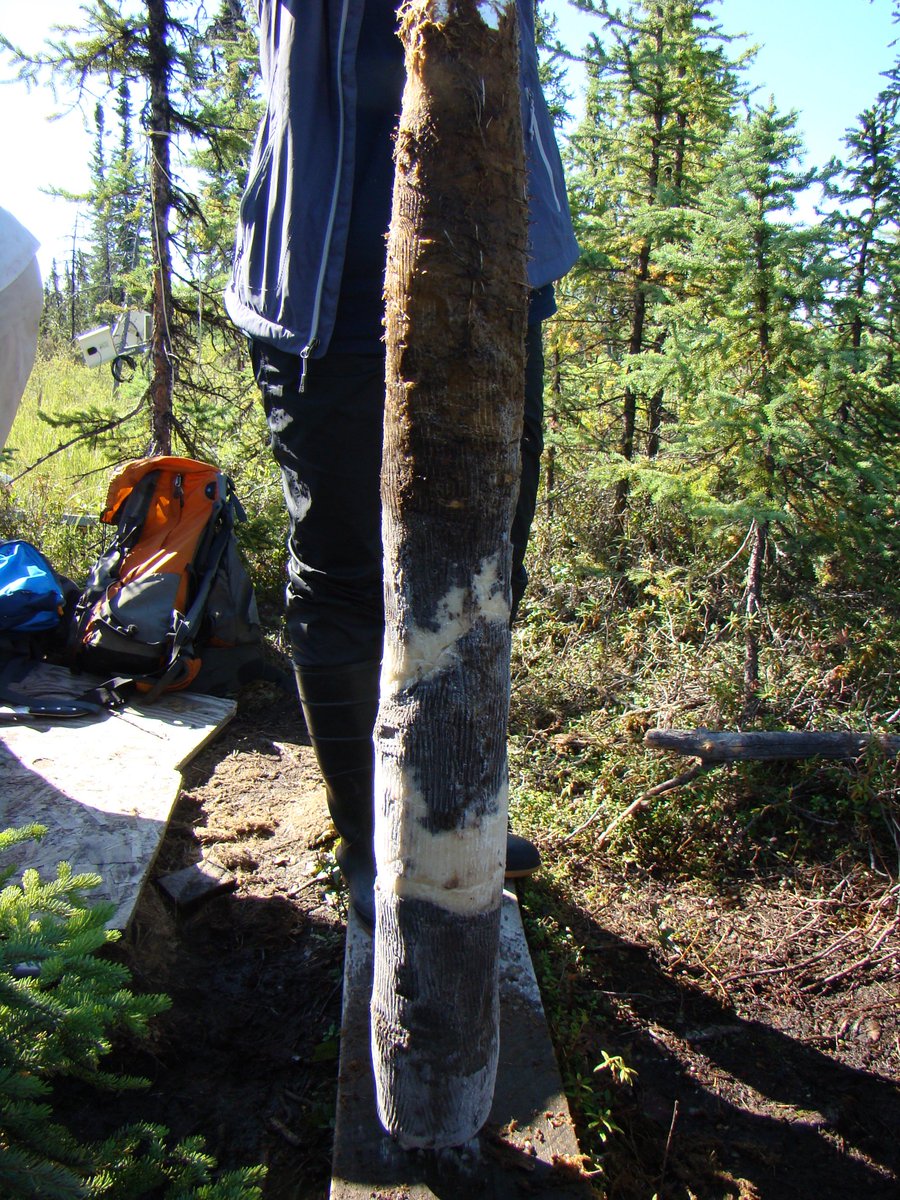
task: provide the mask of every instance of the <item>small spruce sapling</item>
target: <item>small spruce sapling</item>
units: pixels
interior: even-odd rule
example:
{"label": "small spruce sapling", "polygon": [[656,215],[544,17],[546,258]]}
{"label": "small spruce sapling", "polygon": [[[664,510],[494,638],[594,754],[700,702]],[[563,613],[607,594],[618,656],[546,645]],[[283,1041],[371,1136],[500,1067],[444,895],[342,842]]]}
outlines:
{"label": "small spruce sapling", "polygon": [[[146,1034],[150,1019],[167,1008],[171,1001],[164,995],[136,995],[129,990],[128,968],[98,955],[121,935],[105,927],[115,908],[110,903],[90,903],[85,894],[101,882],[95,873],[74,874],[68,863],[60,863],[54,880],[42,881],[34,869],[25,869],[20,884],[12,881],[18,865],[0,867],[0,1194],[10,1200],[67,1200],[78,1197],[108,1197],[117,1200],[154,1195],[165,1200],[193,1196],[207,1200],[259,1200],[262,1168],[251,1168],[210,1180],[215,1164],[196,1137],[169,1147],[166,1129],[141,1124],[121,1129],[100,1146],[81,1142],[53,1117],[52,1080],[65,1074],[111,1090],[145,1086],[145,1080],[104,1071],[99,1064],[117,1033]],[[43,836],[45,828],[35,825],[0,832],[0,856],[19,844]]]}

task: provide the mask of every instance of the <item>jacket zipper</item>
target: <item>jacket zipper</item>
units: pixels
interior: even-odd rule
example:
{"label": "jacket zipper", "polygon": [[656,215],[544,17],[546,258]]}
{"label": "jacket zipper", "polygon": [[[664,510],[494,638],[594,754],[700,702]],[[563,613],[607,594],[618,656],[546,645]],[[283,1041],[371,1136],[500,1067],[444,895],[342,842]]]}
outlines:
{"label": "jacket zipper", "polygon": [[551,165],[541,138],[540,131],[537,120],[534,98],[531,89],[527,89],[527,93],[530,111],[530,134],[537,146],[542,161],[546,170],[554,201],[558,211],[562,212],[562,206],[559,197]]}
{"label": "jacket zipper", "polygon": [[301,365],[301,370],[298,389],[301,394],[305,391],[305,384],[308,367],[309,359],[312,352],[318,344],[318,338],[313,337],[305,347],[300,351]]}
{"label": "jacket zipper", "polygon": [[339,128],[337,152],[337,164],[322,256],[316,286],[309,340],[300,355],[302,362],[299,386],[299,392],[304,392],[309,359],[312,352],[319,343],[318,332],[322,298],[341,182],[345,135],[345,106],[342,73],[345,37],[350,0],[343,0],[342,6],[337,58],[337,76],[339,111]]}

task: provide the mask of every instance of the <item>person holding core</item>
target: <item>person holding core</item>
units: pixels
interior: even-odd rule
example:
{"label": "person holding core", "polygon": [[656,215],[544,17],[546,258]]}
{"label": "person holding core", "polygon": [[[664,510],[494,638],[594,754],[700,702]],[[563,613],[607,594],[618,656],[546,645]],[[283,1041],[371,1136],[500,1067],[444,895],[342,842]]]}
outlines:
{"label": "person holding core", "polygon": [[[254,372],[262,394],[273,453],[280,466],[289,522],[286,615],[300,702],[324,781],[332,820],[341,838],[337,859],[359,918],[370,928],[374,923],[374,725],[377,713],[384,632],[380,482],[385,385],[383,281],[393,185],[393,139],[406,76],[395,5],[383,0],[258,0],[261,68],[266,105],[241,206],[232,276],[224,298],[230,317],[250,338]],[[538,489],[543,417],[542,321],[556,311],[553,285],[578,259],[559,154],[539,82],[532,0],[517,0],[520,40],[520,85],[527,168],[529,287],[520,490],[511,532],[513,617],[527,582],[524,559]],[[539,852],[527,839],[508,834],[506,876],[523,877],[539,867]]]}

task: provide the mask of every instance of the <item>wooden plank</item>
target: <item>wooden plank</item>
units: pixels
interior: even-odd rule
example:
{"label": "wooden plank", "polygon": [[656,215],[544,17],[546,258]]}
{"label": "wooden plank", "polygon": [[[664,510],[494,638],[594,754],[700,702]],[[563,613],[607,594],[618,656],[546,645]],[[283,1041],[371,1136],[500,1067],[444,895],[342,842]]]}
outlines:
{"label": "wooden plank", "polygon": [[384,1132],[377,1118],[370,1041],[369,1007],[372,984],[372,938],[351,913],[346,944],[339,1081],[330,1200],[384,1200],[400,1195],[406,1200],[433,1200],[437,1197],[470,1196],[486,1200],[513,1200],[524,1195],[539,1200],[564,1194],[574,1198],[594,1195],[582,1171],[580,1153],[553,1051],[515,896],[505,891],[501,921],[500,972],[500,1063],[490,1119],[480,1136],[458,1149],[434,1152],[404,1151]]}
{"label": "wooden plank", "polygon": [[[75,871],[97,871],[103,883],[92,895],[117,905],[110,926],[125,929],[156,856],[181,786],[180,769],[230,720],[237,708],[234,701],[184,693],[167,697],[150,706],[130,705],[119,711],[54,723],[41,721],[0,726],[0,828],[40,823],[49,830],[40,843],[13,848],[0,863],[14,862],[37,869],[43,877],[53,877],[57,862],[67,860]],[[17,693],[29,696],[77,694],[92,686],[92,679],[45,665],[16,686]]]}
{"label": "wooden plank", "polygon": [[703,729],[685,731],[654,729],[645,734],[644,743],[649,748],[695,756],[707,763],[752,760],[762,761],[793,760],[817,757],[840,760],[857,758],[873,746],[889,756],[900,754],[900,736],[836,731],[766,731],[742,733],[714,732]]}

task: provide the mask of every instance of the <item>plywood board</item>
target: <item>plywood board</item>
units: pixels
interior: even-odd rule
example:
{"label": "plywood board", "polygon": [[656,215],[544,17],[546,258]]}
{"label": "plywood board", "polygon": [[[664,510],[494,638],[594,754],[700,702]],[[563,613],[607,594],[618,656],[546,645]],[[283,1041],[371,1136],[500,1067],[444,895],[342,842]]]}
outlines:
{"label": "plywood board", "polygon": [[[0,863],[17,862],[37,869],[43,877],[54,877],[57,862],[68,861],[74,870],[99,872],[103,883],[91,896],[114,902],[117,910],[109,925],[125,929],[158,851],[181,786],[180,770],[233,715],[237,707],[233,701],[185,693],[169,696],[149,706],[128,705],[124,709],[55,723],[39,720],[21,724],[0,724],[0,829],[39,823],[49,831],[40,842],[13,848]],[[92,680],[45,665],[15,687],[22,696],[70,695],[90,688]]]}
{"label": "plywood board", "polygon": [[346,945],[338,1097],[330,1200],[433,1200],[452,1196],[496,1200],[566,1196],[572,1199],[594,1195],[586,1176],[555,1059],[515,895],[505,892],[501,921],[500,970],[500,1059],[494,1099],[488,1124],[476,1140],[457,1150],[437,1152],[404,1152],[383,1130],[377,1118],[369,1036],[369,1006],[372,983],[372,938],[351,913]]}

